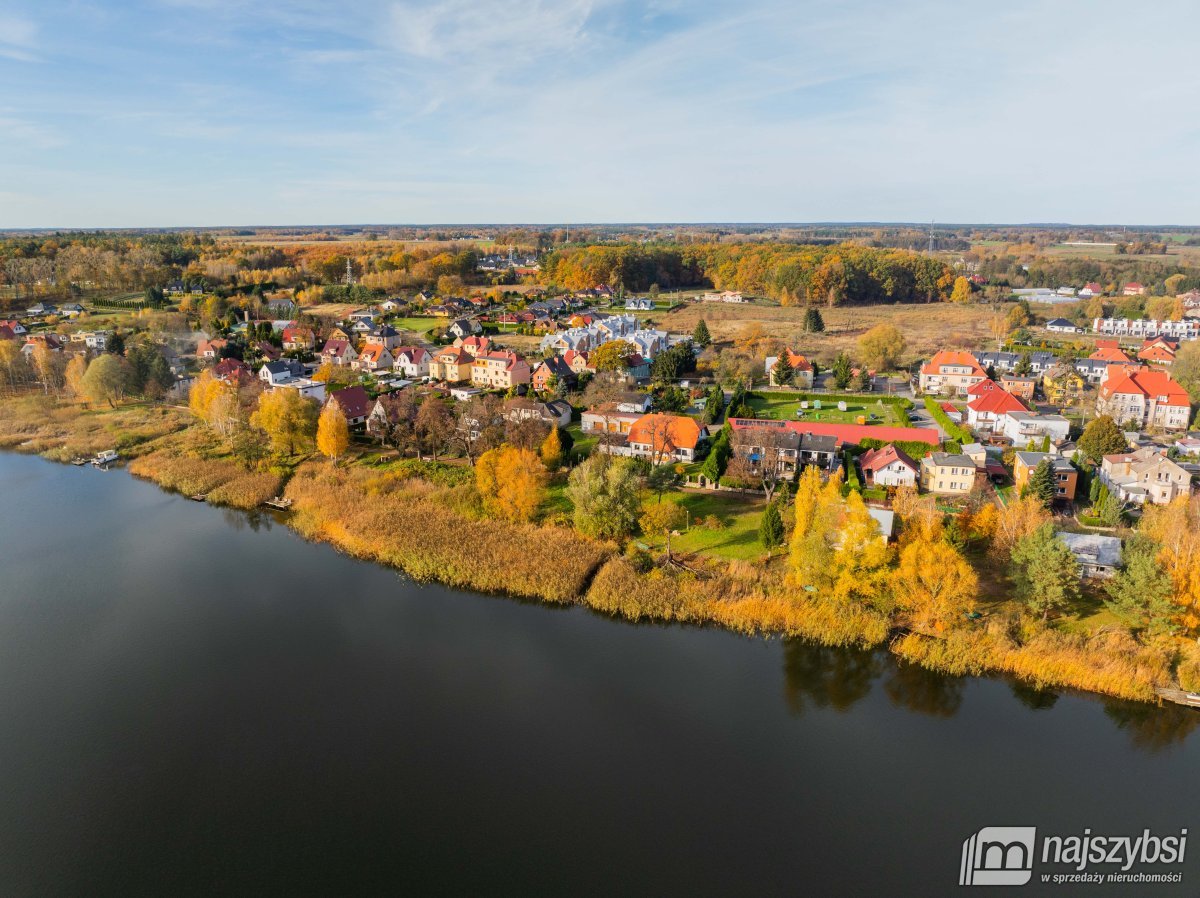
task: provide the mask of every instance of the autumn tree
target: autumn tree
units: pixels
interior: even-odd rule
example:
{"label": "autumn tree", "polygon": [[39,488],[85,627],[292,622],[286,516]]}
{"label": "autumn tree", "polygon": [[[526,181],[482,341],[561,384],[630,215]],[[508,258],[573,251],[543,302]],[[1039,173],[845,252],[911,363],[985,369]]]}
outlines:
{"label": "autumn tree", "polygon": [[793,502],[794,524],[789,546],[790,582],[797,587],[818,589],[830,585],[831,560],[833,552],[832,538],[841,508],[840,477],[836,475],[823,484],[817,466],[808,466],[800,477]]}
{"label": "autumn tree", "polygon": [[88,358],[82,354],[75,354],[67,365],[64,375],[65,384],[68,391],[74,398],[81,399],[85,398],[84,379],[88,365]]}
{"label": "autumn tree", "polygon": [[866,332],[858,341],[858,353],[865,367],[877,370],[889,370],[897,366],[906,348],[906,340],[898,328],[890,324],[878,324]]}
{"label": "autumn tree", "polygon": [[671,559],[672,555],[671,540],[673,533],[683,527],[685,522],[685,512],[682,506],[673,502],[663,503],[659,502],[650,504],[645,507],[639,520],[639,524],[643,533],[650,535],[660,535],[665,537],[666,558]]}
{"label": "autumn tree", "polygon": [[590,356],[590,364],[598,372],[616,371],[621,372],[626,371],[628,358],[636,352],[635,347],[627,341],[621,340],[611,340],[598,347]]}
{"label": "autumn tree", "polygon": [[282,454],[294,455],[298,450],[311,444],[317,428],[318,408],[316,402],[291,389],[276,389],[260,396],[257,409],[251,417],[251,424],[266,433],[273,449]]}
{"label": "autumn tree", "polygon": [[841,514],[834,539],[836,547],[831,559],[832,596],[842,602],[866,602],[880,606],[884,605],[891,554],[891,550],[880,529],[880,525],[870,514],[860,493],[852,490],[841,504]]}
{"label": "autumn tree", "polygon": [[640,511],[640,480],[634,459],[620,457],[608,460],[603,456],[594,455],[571,471],[568,483],[567,494],[574,505],[574,520],[576,529],[588,536],[607,539],[620,539],[633,532],[637,524]]}
{"label": "autumn tree", "polygon": [[551,427],[540,447],[541,460],[548,471],[555,471],[563,464],[563,449],[558,427]]}
{"label": "autumn tree", "polygon": [[1171,580],[1173,588],[1172,600],[1175,606],[1175,618],[1181,629],[1189,635],[1196,635],[1200,630],[1200,498],[1179,497],[1167,506],[1147,507],[1139,531],[1160,546],[1158,558]]}
{"label": "autumn tree", "polygon": [[347,452],[350,440],[349,428],[346,417],[336,397],[331,397],[326,403],[318,419],[316,440],[318,450],[324,455],[335,462]]}
{"label": "autumn tree", "polygon": [[440,453],[446,450],[455,429],[454,417],[444,402],[431,394],[424,399],[417,411],[414,423],[414,430],[417,440],[418,452],[429,453],[435,462]]}
{"label": "autumn tree", "polygon": [[82,381],[83,391],[90,402],[106,402],[112,407],[126,395],[128,380],[128,366],[123,357],[107,353],[99,356],[90,363]]}
{"label": "autumn tree", "polygon": [[546,474],[538,456],[530,450],[507,446],[487,450],[480,456],[476,465],[476,484],[484,510],[490,515],[511,522],[527,522],[533,519],[545,499]]}
{"label": "autumn tree", "polygon": [[942,537],[940,523],[936,526],[916,526],[913,534],[900,551],[899,562],[891,578],[892,593],[898,607],[908,612],[916,626],[923,629],[942,629],[972,609],[978,593],[978,577],[966,558]]}
{"label": "autumn tree", "polygon": [[955,279],[950,297],[950,301],[956,303],[968,303],[972,301],[973,290],[972,285],[969,279],[963,276],[960,276]]}
{"label": "autumn tree", "polygon": [[1050,518],[1050,513],[1038,500],[1030,497],[1025,497],[1009,503],[1000,511],[995,523],[995,529],[992,537],[991,552],[994,559],[999,563],[1006,563],[1015,547],[1020,541],[1043,526]]}

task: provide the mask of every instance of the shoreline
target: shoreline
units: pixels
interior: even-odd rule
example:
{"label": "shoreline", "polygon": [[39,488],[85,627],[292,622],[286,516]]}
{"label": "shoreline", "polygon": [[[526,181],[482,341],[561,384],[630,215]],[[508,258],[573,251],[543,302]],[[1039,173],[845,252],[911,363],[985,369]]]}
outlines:
{"label": "shoreline", "polygon": [[[212,505],[247,511],[257,507],[287,480],[279,494],[293,501],[281,522],[308,541],[325,542],[350,556],[400,570],[415,581],[547,604],[578,605],[621,619],[714,625],[750,637],[798,637],[829,646],[884,647],[898,658],[947,676],[1003,675],[1038,689],[1066,689],[1161,705],[1158,689],[1180,689],[1166,653],[1115,633],[1094,640],[1047,628],[1019,638],[978,624],[933,636],[907,630],[885,613],[816,596],[795,597],[755,565],[706,559],[701,574],[662,567],[641,571],[614,544],[597,542],[554,524],[513,524],[472,516],[454,487],[439,491],[422,478],[304,459],[285,472],[248,472],[227,458],[202,458],[188,442],[199,434],[184,412],[152,406],[147,413],[165,429],[122,447],[122,466],[131,475],[186,498],[204,492]],[[23,441],[0,439],[0,448],[66,463],[90,433],[61,421],[55,432]],[[90,412],[89,418],[122,413],[124,407]],[[208,490],[188,486],[206,482],[216,485]]]}

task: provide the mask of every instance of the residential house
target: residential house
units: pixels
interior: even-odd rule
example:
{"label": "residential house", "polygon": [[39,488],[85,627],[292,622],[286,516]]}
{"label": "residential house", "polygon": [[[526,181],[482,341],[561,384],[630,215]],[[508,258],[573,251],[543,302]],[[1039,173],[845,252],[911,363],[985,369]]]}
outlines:
{"label": "residential house", "polygon": [[1028,358],[1029,366],[1028,374],[1038,377],[1060,362],[1056,355],[1047,351],[1038,350],[1024,353],[1001,351],[980,351],[973,354],[976,360],[983,370],[993,369],[998,374],[1015,374],[1022,364],[1023,359]]}
{"label": "residential house", "polygon": [[415,405],[405,401],[408,397],[405,390],[392,391],[378,396],[365,422],[365,429],[370,436],[378,438],[386,438],[394,426],[399,423],[404,415],[414,413]]}
{"label": "residential house", "polygon": [[1121,337],[1144,338],[1164,336],[1180,340],[1192,340],[1200,337],[1200,321],[1193,318],[1186,318],[1182,320],[1135,319],[1113,318],[1097,318],[1093,320],[1092,329],[1097,333]]}
{"label": "residential house", "polygon": [[1000,386],[1007,392],[1026,402],[1032,402],[1038,381],[1037,377],[1022,377],[1008,374],[1000,376]]}
{"label": "residential house", "polygon": [[570,425],[573,411],[571,405],[564,400],[558,400],[543,402],[524,397],[515,397],[506,401],[502,415],[507,420],[520,421],[535,418],[558,428],[564,428]]}
{"label": "residential house", "polygon": [[1151,447],[1145,447],[1132,452],[1103,456],[1099,475],[1101,480],[1119,501],[1140,505],[1148,503],[1165,506],[1180,496],[1188,496],[1191,492],[1191,476],[1187,470],[1167,457],[1164,451]]}
{"label": "residential house", "polygon": [[311,399],[320,404],[324,403],[326,396],[326,386],[324,382],[316,381],[303,377],[296,377],[286,380],[280,380],[268,389],[288,389],[293,390],[303,397]]}
{"label": "residential house", "polygon": [[429,375],[432,379],[453,383],[470,380],[474,357],[461,348],[448,347],[432,355],[429,365]]}
{"label": "residential house", "polygon": [[740,292],[736,291],[722,291],[718,292],[706,292],[699,297],[702,302],[719,302],[737,304],[745,303],[750,301]]}
{"label": "residential house", "polygon": [[581,416],[581,432],[588,434],[594,433],[607,434],[627,434],[635,423],[646,414],[642,411],[623,411],[614,403],[608,403],[584,411]]}
{"label": "residential house", "polygon": [[1079,291],[1078,296],[1081,298],[1091,298],[1095,296],[1103,295],[1103,287],[1099,283],[1093,282],[1089,282]]}
{"label": "residential house", "polygon": [[365,423],[374,406],[363,386],[354,385],[341,389],[329,394],[325,402],[336,402],[346,418],[349,425],[356,426]]}
{"label": "residential house", "polygon": [[833,437],[836,448],[840,449],[848,445],[857,446],[866,438],[886,442],[922,442],[932,447],[939,445],[940,437],[938,430],[931,428],[898,427],[875,425],[844,424],[799,420],[775,420],[731,418],[727,421],[733,430],[741,428],[772,427],[792,430],[798,433]]}
{"label": "residential house", "polygon": [[199,359],[207,361],[216,360],[220,355],[222,350],[228,345],[228,341],[222,337],[209,340],[202,339],[199,343],[196,354]]}
{"label": "residential house", "polygon": [[562,354],[562,358],[576,375],[590,373],[594,373],[594,368],[590,365],[588,352],[573,350],[569,350]]}
{"label": "residential house", "polygon": [[1157,337],[1146,340],[1136,356],[1138,360],[1145,363],[1165,367],[1169,367],[1174,363],[1179,343],[1164,337]]}
{"label": "residential house", "polygon": [[362,322],[373,323],[378,315],[374,310],[368,309],[359,309],[351,312],[348,316],[349,322]]}
{"label": "residential house", "polygon": [[1124,296],[1135,296],[1144,295],[1146,292],[1146,287],[1139,282],[1134,281],[1125,284],[1122,291]]}
{"label": "residential house", "polygon": [[[802,355],[795,352],[790,348],[785,348],[782,353],[787,359],[792,371],[792,385],[802,390],[812,389],[814,380],[814,369],[812,363]],[[774,369],[779,356],[767,356],[765,364],[765,370],[771,385],[776,386]]]}
{"label": "residential house", "polygon": [[1081,579],[1092,578],[1109,578],[1115,575],[1122,563],[1122,540],[1118,537],[1087,533],[1072,533],[1063,531],[1057,534],[1058,538],[1068,548],[1078,564]]}
{"label": "residential house", "polygon": [[466,337],[458,337],[453,344],[456,348],[462,349],[468,353],[473,357],[477,357],[481,354],[489,352],[492,347],[492,341],[487,337],[471,335]]}
{"label": "residential house", "polygon": [[1070,363],[1063,363],[1056,366],[1042,376],[1042,390],[1048,403],[1062,408],[1073,405],[1082,397],[1085,387],[1085,379]]}
{"label": "residential house", "polygon": [[400,301],[394,298],[389,298],[378,304],[381,311],[389,314],[398,311],[403,305]]}
{"label": "residential house", "polygon": [[391,369],[394,364],[394,359],[387,347],[379,343],[367,343],[362,348],[356,360],[352,363],[352,367],[358,370],[377,371]]}
{"label": "residential house", "polygon": [[1074,500],[1078,483],[1078,471],[1069,460],[1059,455],[1038,452],[1020,451],[1015,453],[1013,472],[1014,483],[1019,493],[1024,490],[1032,473],[1045,460],[1050,466],[1055,488],[1055,499],[1069,502]]}
{"label": "residential house", "polygon": [[965,495],[971,492],[974,487],[977,469],[971,458],[961,454],[950,454],[942,452],[934,452],[921,459],[921,486],[925,491],[952,495]]}
{"label": "residential house", "polygon": [[994,432],[1002,434],[1010,440],[1014,446],[1026,446],[1032,441],[1040,441],[1048,437],[1054,443],[1066,440],[1070,431],[1070,423],[1068,419],[1060,415],[1049,414],[1045,415],[1026,411],[1013,411],[1003,415],[994,427]]}
{"label": "residential house", "polygon": [[1080,334],[1085,332],[1085,329],[1064,318],[1056,318],[1046,322],[1045,329],[1050,332],[1070,334]]}
{"label": "residential house", "polygon": [[393,352],[394,369],[410,379],[416,379],[430,375],[431,353],[422,347],[413,346],[411,347],[399,347]]}
{"label": "residential house", "polygon": [[26,314],[31,317],[47,317],[57,314],[57,308],[51,304],[43,302],[39,302],[26,309]]}
{"label": "residential house", "polygon": [[458,338],[463,338],[482,333],[482,327],[477,320],[466,318],[459,318],[452,322],[447,328],[447,332]]}
{"label": "residential house", "polygon": [[72,319],[84,313],[85,310],[83,306],[77,303],[68,303],[59,307],[59,315]]}
{"label": "residential house", "polygon": [[642,416],[630,429],[627,440],[628,455],[649,458],[655,465],[671,461],[686,463],[695,460],[697,447],[707,436],[707,429],[693,418],[687,416],[653,413]]}
{"label": "residential house", "polygon": [[971,353],[963,351],[950,351],[945,350],[935,353],[931,360],[921,367],[919,377],[919,388],[922,393],[948,393],[964,395],[971,386],[986,378],[986,373]]}
{"label": "residential house", "polygon": [[1165,430],[1187,430],[1191,406],[1188,394],[1166,371],[1147,368],[1133,369],[1119,368],[1101,385],[1096,404],[1096,415],[1110,414],[1119,424],[1129,424],[1142,428],[1157,428]]}
{"label": "residential house", "polygon": [[1082,377],[1087,384],[1098,385],[1104,381],[1108,372],[1109,362],[1087,358],[1076,359],[1073,365],[1074,370]]}
{"label": "residential house", "polygon": [[1182,456],[1189,457],[1195,457],[1200,456],[1200,437],[1191,435],[1178,439],[1175,444],[1175,447]]}
{"label": "residential house", "polygon": [[1115,340],[1101,340],[1096,342],[1096,349],[1087,357],[1091,360],[1103,362],[1107,364],[1134,364],[1132,359],[1123,351]]}
{"label": "residential house", "polygon": [[349,340],[330,338],[326,343],[321,352],[322,363],[341,367],[348,366],[352,367],[359,355]]}
{"label": "residential house", "polygon": [[284,327],[281,337],[284,351],[309,351],[315,347],[315,334],[310,327],[294,326]]}
{"label": "residential house", "polygon": [[869,450],[859,457],[859,465],[866,483],[870,485],[887,487],[916,486],[920,472],[918,464],[906,454],[890,443],[880,448]]}
{"label": "residential house", "polygon": [[213,375],[218,379],[226,383],[244,383],[253,379],[253,375],[242,361],[232,358],[225,358],[217,362],[212,369]]}
{"label": "residential house", "polygon": [[21,337],[28,333],[27,328],[19,321],[15,319],[5,319],[0,321],[0,327],[6,327],[14,336]]}
{"label": "residential house", "polygon": [[295,379],[303,377],[304,371],[303,365],[292,359],[281,359],[276,361],[267,362],[260,368],[258,373],[259,379],[269,386],[274,387]]}
{"label": "residential house", "polygon": [[654,300],[648,297],[631,297],[626,300],[624,307],[626,311],[653,311],[655,307]]}
{"label": "residential house", "polygon": [[531,387],[538,392],[546,392],[550,387],[552,379],[559,384],[568,385],[575,383],[576,379],[575,373],[562,356],[552,356],[539,363],[533,371],[531,377]]}
{"label": "residential house", "polygon": [[282,355],[281,351],[273,344],[264,340],[261,340],[254,343],[250,348],[261,357],[268,361],[278,360]]}
{"label": "residential house", "polygon": [[480,354],[476,356],[471,366],[470,377],[472,383],[482,388],[501,389],[510,389],[519,384],[528,384],[531,379],[530,367],[523,357],[510,350],[499,350]]}
{"label": "residential house", "polygon": [[1002,389],[994,389],[972,399],[967,406],[967,418],[969,426],[981,430],[995,430],[997,424],[1002,417],[1012,412],[1027,412],[1028,408],[1014,395]]}
{"label": "residential house", "polygon": [[398,331],[389,325],[384,324],[375,326],[377,327],[365,336],[365,344],[370,345],[380,344],[390,351],[400,347],[403,343],[403,339]]}
{"label": "residential house", "polygon": [[1200,290],[1193,290],[1178,294],[1176,298],[1182,303],[1185,316],[1191,316],[1200,313]]}

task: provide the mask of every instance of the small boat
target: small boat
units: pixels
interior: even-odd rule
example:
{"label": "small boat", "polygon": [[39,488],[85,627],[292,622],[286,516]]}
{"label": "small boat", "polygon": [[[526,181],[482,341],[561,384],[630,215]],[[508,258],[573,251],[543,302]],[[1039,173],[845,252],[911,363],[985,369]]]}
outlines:
{"label": "small boat", "polygon": [[277,496],[264,502],[263,504],[268,507],[279,510],[287,510],[292,504],[292,498],[285,498]]}
{"label": "small boat", "polygon": [[111,463],[116,461],[119,457],[117,450],[104,450],[97,454],[92,460],[93,465],[99,467],[104,467]]}
{"label": "small boat", "polygon": [[88,459],[81,457],[76,457],[72,459],[71,464],[75,466],[82,466],[88,464]]}

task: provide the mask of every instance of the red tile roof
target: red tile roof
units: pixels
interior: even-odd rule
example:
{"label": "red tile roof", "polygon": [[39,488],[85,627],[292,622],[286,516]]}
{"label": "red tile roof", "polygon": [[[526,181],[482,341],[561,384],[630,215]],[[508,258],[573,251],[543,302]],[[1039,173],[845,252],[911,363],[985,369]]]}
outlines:
{"label": "red tile roof", "polygon": [[870,450],[860,457],[860,465],[863,472],[873,474],[893,463],[899,461],[914,471],[918,470],[918,465],[907,455],[893,445],[889,444],[877,449]]}
{"label": "red tile roof", "polygon": [[1011,412],[1025,412],[1030,411],[1022,401],[1012,394],[999,388],[979,396],[968,403],[968,407],[977,414],[983,414],[1002,415]]}
{"label": "red tile roof", "polygon": [[348,419],[363,417],[367,415],[371,406],[371,402],[364,388],[360,386],[350,386],[330,394],[326,401],[336,400],[342,411]]}
{"label": "red tile roof", "polygon": [[1187,391],[1165,371],[1149,368],[1130,368],[1122,366],[1111,366],[1109,370],[1109,376],[1100,389],[1100,397],[1107,398],[1115,394],[1129,395],[1139,394],[1145,397],[1166,397],[1165,405],[1180,406],[1190,406],[1190,400]]}
{"label": "red tile roof", "polygon": [[914,428],[800,421],[796,420],[778,421],[755,419],[732,418],[728,421],[733,429],[763,427],[782,427],[800,434],[835,436],[839,446],[848,444],[856,445],[865,439],[875,439],[885,442],[922,442],[935,447],[940,443],[938,431],[930,428]]}

